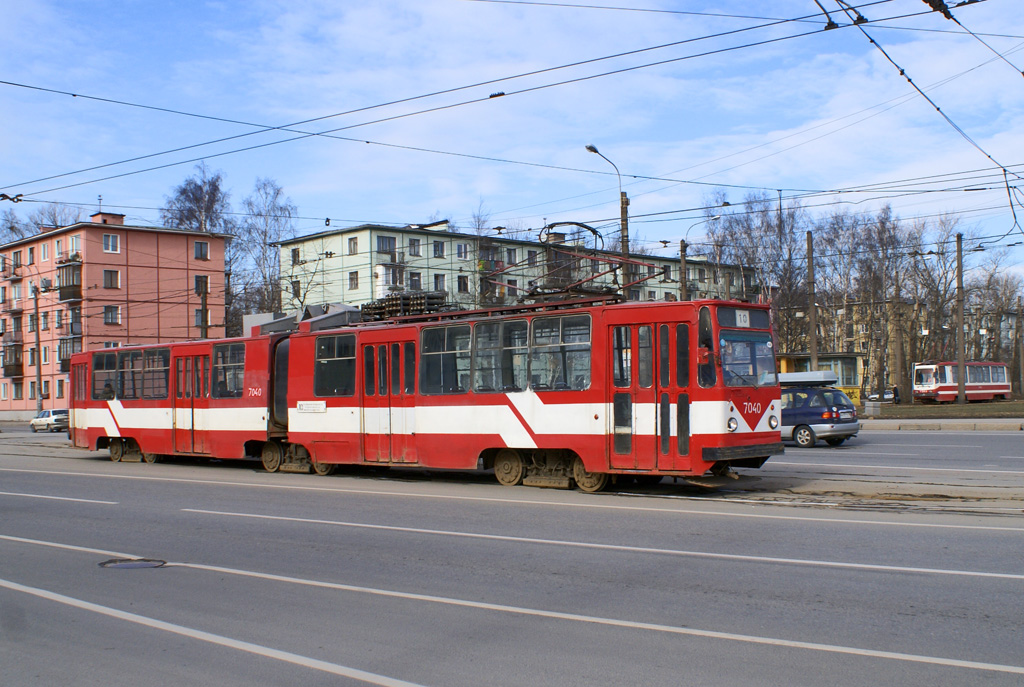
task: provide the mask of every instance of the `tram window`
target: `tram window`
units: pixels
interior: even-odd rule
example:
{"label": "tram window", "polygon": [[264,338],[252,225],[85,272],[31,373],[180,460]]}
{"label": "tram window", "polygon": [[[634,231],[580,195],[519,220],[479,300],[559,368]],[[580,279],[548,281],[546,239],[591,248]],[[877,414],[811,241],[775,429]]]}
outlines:
{"label": "tram window", "polygon": [[315,347],[314,394],[319,397],[330,396],[353,396],[355,391],[356,354],[355,335],[340,335],[317,337]]}
{"label": "tram window", "polygon": [[391,345],[391,366],[390,370],[391,376],[391,391],[392,395],[397,395],[401,393],[401,381],[400,377],[401,369],[401,344],[395,343]]}
{"label": "tram window", "polygon": [[92,396],[93,400],[112,400],[115,396],[116,368],[116,353],[98,353],[93,355]]}
{"label": "tram window", "polygon": [[142,351],[137,350],[119,353],[117,363],[117,397],[126,400],[138,399],[141,395],[142,387]]}
{"label": "tram window", "polygon": [[215,345],[213,349],[213,364],[212,369],[214,398],[239,398],[243,396],[244,382],[245,345],[241,343]]}
{"label": "tram window", "polygon": [[659,325],[658,341],[659,353],[658,359],[659,379],[659,385],[662,387],[668,387],[670,383],[670,370],[669,357],[670,353],[669,330],[668,325]]}
{"label": "tram window", "polygon": [[698,324],[698,346],[708,350],[707,362],[698,365],[698,382],[701,387],[711,387],[715,385],[717,378],[715,363],[715,349],[711,317],[709,308],[705,306],[700,309]]}
{"label": "tram window", "polygon": [[760,309],[749,309],[730,307],[719,307],[717,313],[718,324],[722,327],[735,328],[745,328],[770,329],[770,321],[768,312]]}
{"label": "tram window", "polygon": [[386,396],[388,393],[388,382],[387,378],[388,370],[388,348],[386,344],[378,346],[378,388],[380,396]]}
{"label": "tram window", "polygon": [[517,391],[525,390],[527,371],[527,336],[528,326],[525,320],[503,322],[481,323],[474,326],[474,391],[478,393],[487,393]]}
{"label": "tram window", "polygon": [[639,327],[638,333],[638,380],[640,387],[645,388],[651,387],[653,383],[653,354],[652,327],[648,325]]}
{"label": "tram window", "polygon": [[411,394],[415,393],[416,364],[415,353],[415,343],[409,342],[404,344],[404,390],[406,394]]}
{"label": "tram window", "polygon": [[676,370],[677,386],[686,388],[689,384],[689,325],[685,324],[679,324],[676,328]]}
{"label": "tram window", "polygon": [[589,315],[569,316],[533,319],[533,336],[530,354],[530,370],[531,388],[538,390],[580,390],[589,388],[591,373],[591,323]]}
{"label": "tram window", "polygon": [[471,327],[467,325],[433,328],[423,330],[421,344],[421,368],[420,391],[424,394],[455,394],[467,392],[470,386],[471,338]]}
{"label": "tram window", "polygon": [[627,325],[613,328],[612,362],[613,370],[613,379],[615,387],[629,387],[631,377],[631,332]]}
{"label": "tram window", "polygon": [[169,394],[170,348],[162,348],[160,349],[150,349],[143,352],[142,387],[142,397],[148,399],[166,399]]}
{"label": "tram window", "polygon": [[367,396],[372,396],[376,394],[375,383],[375,362],[374,347],[370,345],[363,347],[364,357],[364,394]]}
{"label": "tram window", "polygon": [[1006,368],[1001,366],[993,366],[991,369],[991,381],[994,383],[1006,383]]}

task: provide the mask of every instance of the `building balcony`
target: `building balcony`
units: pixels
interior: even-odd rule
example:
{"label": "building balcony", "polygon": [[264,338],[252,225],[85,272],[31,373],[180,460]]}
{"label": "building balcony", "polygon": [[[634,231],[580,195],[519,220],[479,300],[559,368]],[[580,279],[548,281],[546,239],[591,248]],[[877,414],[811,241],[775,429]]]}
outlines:
{"label": "building balcony", "polygon": [[58,298],[60,302],[75,301],[82,300],[82,289],[81,285],[75,285],[73,286],[61,286],[58,290]]}
{"label": "building balcony", "polygon": [[398,265],[406,263],[405,251],[385,251],[379,250],[376,252],[377,256],[377,263],[383,265]]}
{"label": "building balcony", "polygon": [[23,299],[9,299],[4,301],[3,300],[2,308],[3,312],[16,313],[23,311]]}
{"label": "building balcony", "polygon": [[22,362],[10,363],[3,363],[3,376],[8,377],[24,377],[24,366]]}
{"label": "building balcony", "polygon": [[5,331],[0,339],[4,345],[11,344],[23,344],[23,332],[19,330],[17,331]]}
{"label": "building balcony", "polygon": [[56,260],[57,264],[74,263],[78,263],[82,262],[82,256],[80,251],[60,251],[56,256]]}
{"label": "building balcony", "polygon": [[9,280],[19,280],[22,278],[23,266],[19,264],[19,265],[8,264],[0,273],[0,277]]}

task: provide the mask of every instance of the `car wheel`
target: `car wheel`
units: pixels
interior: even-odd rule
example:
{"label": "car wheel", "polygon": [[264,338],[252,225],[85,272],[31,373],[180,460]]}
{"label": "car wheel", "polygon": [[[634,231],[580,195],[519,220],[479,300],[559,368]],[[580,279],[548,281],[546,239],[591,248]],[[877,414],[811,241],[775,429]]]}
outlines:
{"label": "car wheel", "polygon": [[813,431],[809,426],[804,425],[797,427],[794,431],[794,438],[798,446],[802,448],[809,448],[814,446],[816,439]]}
{"label": "car wheel", "polygon": [[834,437],[825,439],[826,443],[830,446],[834,447],[839,446],[844,443],[847,437]]}

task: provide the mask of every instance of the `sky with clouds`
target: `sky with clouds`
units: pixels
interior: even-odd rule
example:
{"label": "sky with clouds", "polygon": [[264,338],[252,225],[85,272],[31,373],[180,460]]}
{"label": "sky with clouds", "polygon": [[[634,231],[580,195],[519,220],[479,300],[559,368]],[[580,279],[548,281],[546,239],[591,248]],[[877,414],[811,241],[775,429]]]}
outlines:
{"label": "sky with clouds", "polygon": [[[613,166],[584,148],[592,143],[617,166],[630,199],[631,230],[657,249],[659,240],[678,241],[704,214],[711,192],[720,187],[734,204],[753,191],[797,199],[814,212],[827,212],[837,203],[853,211],[875,212],[887,201],[907,221],[954,213],[980,235],[1019,237],[1000,164],[1014,186],[1024,174],[1024,21],[1018,0],[988,0],[951,8],[960,26],[916,0],[853,2],[868,22],[857,26],[836,0],[819,0],[838,27],[825,31],[826,18],[814,0],[670,0],[533,2],[482,0],[269,0],[154,3],[141,0],[35,0],[7,5],[0,27],[0,192],[27,199],[14,208],[26,216],[34,201],[67,203],[124,213],[132,224],[158,224],[159,206],[200,160],[223,174],[237,210],[259,176],[275,179],[299,208],[299,233],[366,222],[402,225],[446,217],[466,227],[481,210],[495,224],[535,229],[554,221],[586,222],[614,234],[618,225],[618,182]],[[962,135],[900,75],[900,67],[962,131]]]}

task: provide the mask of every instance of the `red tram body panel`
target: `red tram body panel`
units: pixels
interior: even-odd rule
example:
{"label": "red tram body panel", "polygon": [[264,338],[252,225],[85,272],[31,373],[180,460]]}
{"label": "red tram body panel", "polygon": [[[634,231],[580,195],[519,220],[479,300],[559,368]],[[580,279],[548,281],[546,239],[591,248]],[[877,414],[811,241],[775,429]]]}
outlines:
{"label": "red tram body panel", "polygon": [[563,303],[406,318],[319,330],[306,321],[289,334],[88,352],[74,356],[71,430],[76,447],[110,448],[112,459],[174,455],[206,455],[222,458],[260,457],[266,469],[311,469],[325,475],[337,464],[406,465],[443,469],[493,469],[500,482],[601,489],[610,475],[701,475],[735,466],[758,467],[771,455],[782,452],[779,433],[780,399],[767,306],[717,301],[601,305]]}

